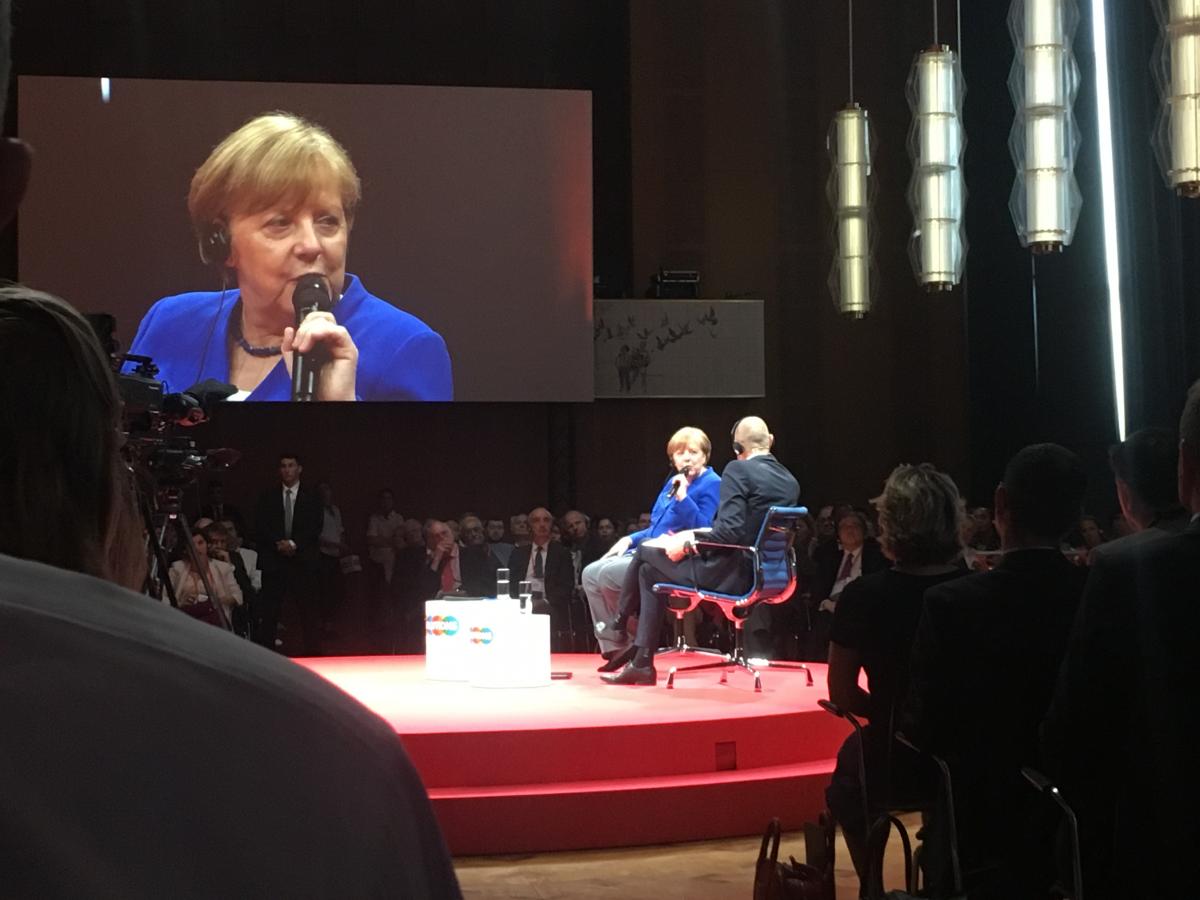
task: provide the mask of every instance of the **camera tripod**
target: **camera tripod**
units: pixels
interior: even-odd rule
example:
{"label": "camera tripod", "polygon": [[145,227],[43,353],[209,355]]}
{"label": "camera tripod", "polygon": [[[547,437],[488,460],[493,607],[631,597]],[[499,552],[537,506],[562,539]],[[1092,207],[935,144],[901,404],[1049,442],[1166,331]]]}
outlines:
{"label": "camera tripod", "polygon": [[179,608],[178,600],[169,576],[169,561],[166,549],[168,537],[172,538],[172,546],[182,546],[193,569],[200,577],[205,591],[218,615],[219,623],[224,629],[232,631],[233,627],[229,614],[214,592],[207,566],[201,566],[193,541],[193,534],[186,516],[181,509],[182,488],[175,486],[164,486],[156,489],[153,494],[139,491],[139,503],[145,527],[148,568],[144,592],[160,601],[166,598],[172,607]]}

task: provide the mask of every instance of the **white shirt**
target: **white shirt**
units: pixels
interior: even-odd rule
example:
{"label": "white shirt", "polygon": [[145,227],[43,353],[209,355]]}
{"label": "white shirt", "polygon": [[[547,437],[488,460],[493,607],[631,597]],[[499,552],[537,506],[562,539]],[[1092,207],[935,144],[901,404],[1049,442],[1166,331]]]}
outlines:
{"label": "white shirt", "polygon": [[[845,577],[838,577],[833,586],[830,593],[830,598],[835,599],[839,597],[846,585],[860,577],[862,573],[862,546],[859,549],[850,553],[851,562],[848,572]],[[839,564],[838,575],[840,576],[845,569],[846,558],[844,555]]]}
{"label": "white shirt", "polygon": [[386,538],[386,544],[375,546],[369,546],[368,554],[370,559],[384,568],[385,580],[390,583],[395,561],[395,542],[397,533],[401,531],[404,520],[400,513],[394,510],[385,516],[378,513],[372,513],[369,518],[366,532],[369,545],[372,538]]}
{"label": "white shirt", "polygon": [[341,553],[340,546],[327,546],[327,543],[336,545],[340,545],[343,541],[344,535],[344,529],[340,510],[337,505],[324,507],[323,529],[320,536],[321,552],[326,555],[336,558],[340,557]]}
{"label": "white shirt", "polygon": [[[287,519],[286,512],[288,504],[288,494],[291,493],[291,504],[294,521],[295,508],[300,485],[299,479],[295,484],[290,487],[286,485],[281,484],[281,499],[285,513],[284,522],[286,530],[287,524]],[[295,541],[291,539],[290,535],[285,535],[286,539],[296,548]]]}

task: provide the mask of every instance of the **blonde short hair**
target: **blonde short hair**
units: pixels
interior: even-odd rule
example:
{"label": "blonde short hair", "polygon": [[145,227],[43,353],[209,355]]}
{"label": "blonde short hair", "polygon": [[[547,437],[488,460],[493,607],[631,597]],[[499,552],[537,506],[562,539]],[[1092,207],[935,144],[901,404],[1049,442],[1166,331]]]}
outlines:
{"label": "blonde short hair", "polygon": [[361,198],[361,182],[345,149],[322,127],[290,113],[275,111],[252,118],[219,143],[193,176],[188,197],[188,210],[196,235],[202,239],[216,223],[226,223],[233,212],[258,212],[280,202],[290,206],[303,202],[317,188],[332,182],[340,194],[347,224],[352,225],[356,208]]}
{"label": "blonde short hair", "polygon": [[667,444],[667,455],[669,460],[673,460],[673,453],[691,444],[697,445],[704,455],[707,463],[711,453],[711,442],[705,432],[698,428],[686,426],[679,429],[672,435]]}
{"label": "blonde short hair", "polygon": [[965,517],[965,505],[953,480],[929,464],[913,465],[902,464],[894,469],[885,483],[883,493],[871,501],[878,511],[881,534],[880,543],[886,554],[896,562],[914,565],[949,563],[962,551],[961,532]]}

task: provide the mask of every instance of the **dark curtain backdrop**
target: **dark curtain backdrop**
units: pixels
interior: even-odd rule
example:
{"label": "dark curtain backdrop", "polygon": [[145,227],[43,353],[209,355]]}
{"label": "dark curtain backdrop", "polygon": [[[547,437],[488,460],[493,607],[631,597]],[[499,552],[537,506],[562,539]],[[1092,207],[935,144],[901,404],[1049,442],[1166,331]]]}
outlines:
{"label": "dark curtain backdrop", "polygon": [[[1094,478],[1090,505],[1104,513],[1113,505],[1103,450],[1115,436],[1102,249],[1089,7],[1075,42],[1085,83],[1076,106],[1083,139],[1077,171],[1085,203],[1074,245],[1063,256],[1032,261],[1018,245],[1007,208],[1013,173],[1006,143],[1013,113],[1005,81],[1013,58],[1004,2],[964,5],[969,261],[965,286],[943,296],[927,296],[915,286],[905,250],[909,232],[906,78],[915,52],[931,43],[930,3],[860,0],[857,7],[855,98],[870,110],[876,135],[878,306],[864,323],[842,320],[827,295],[832,223],[825,196],[827,124],[847,98],[844,0],[730,2],[659,0],[448,0],[439,3],[193,0],[45,0],[20,5],[14,16],[17,73],[582,88],[593,93],[596,296],[640,296],[659,266],[700,268],[707,297],[746,296],[765,299],[767,395],[759,402],[720,400],[618,400],[575,405],[513,404],[291,408],[226,407],[193,435],[202,445],[241,447],[244,461],[226,476],[229,496],[248,496],[272,480],[276,453],[287,446],[306,456],[306,477],[331,477],[349,522],[362,522],[376,487],[390,484],[407,515],[505,514],[543,503],[625,516],[647,507],[666,471],[665,440],[679,424],[697,424],[712,435],[717,466],[729,460],[728,427],[747,412],[763,413],[776,433],[778,455],[798,473],[806,501],[867,500],[896,462],[929,460],[951,472],[973,502],[986,502],[1009,454],[1030,440],[1058,440],[1081,451]],[[1117,59],[1118,167],[1126,208],[1127,335],[1131,427],[1175,418],[1185,382],[1197,374],[1195,269],[1187,266],[1196,238],[1196,207],[1176,200],[1160,185],[1145,136],[1158,104],[1148,69],[1155,24],[1147,9],[1109,1]],[[954,4],[942,3],[941,40],[954,41]],[[538,352],[533,336],[526,346],[497,348],[496,367],[510,354]],[[4,263],[13,272],[10,231]]]}
{"label": "dark curtain backdrop", "polygon": [[1200,201],[1178,198],[1166,185],[1150,140],[1158,119],[1160,100],[1150,68],[1160,30],[1150,4],[1107,0],[1114,124],[1119,220],[1129,430],[1150,426],[1177,427],[1186,387],[1200,375],[1200,272],[1195,264],[1200,244]]}

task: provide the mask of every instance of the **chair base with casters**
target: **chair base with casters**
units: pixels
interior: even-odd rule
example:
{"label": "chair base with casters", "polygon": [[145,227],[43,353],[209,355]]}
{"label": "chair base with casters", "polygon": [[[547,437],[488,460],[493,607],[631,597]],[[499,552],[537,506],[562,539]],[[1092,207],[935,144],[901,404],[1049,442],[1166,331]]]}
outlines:
{"label": "chair base with casters", "polygon": [[[696,610],[702,598],[697,594],[687,597],[681,597],[674,594],[668,594],[668,610],[674,614],[675,643],[671,646],[661,647],[656,651],[656,656],[667,654],[710,656],[720,657],[723,661],[729,659],[730,655],[718,649],[702,647],[695,647],[687,643],[683,623],[684,617]],[[673,600],[679,605],[671,605]],[[655,590],[660,586],[656,585]]]}
{"label": "chair base with casters", "polygon": [[[746,657],[743,640],[743,623],[751,609],[758,603],[784,603],[796,588],[795,556],[792,548],[796,524],[807,511],[805,507],[771,507],[765,516],[755,544],[751,546],[725,544],[708,541],[695,541],[692,550],[697,553],[709,550],[744,553],[748,558],[753,568],[753,584],[744,594],[729,594],[706,590],[695,585],[660,583],[653,585],[653,592],[665,597],[667,606],[680,618],[703,601],[715,603],[733,627],[736,635],[732,654],[722,654],[719,661],[686,666],[674,666],[669,670],[667,689],[673,689],[676,673],[722,668],[721,684],[727,683],[729,671],[740,669],[753,675],[756,693],[762,690],[762,682],[755,663]],[[777,667],[804,669],[809,687],[813,684],[811,671],[806,666],[796,664]],[[674,649],[704,653],[700,648],[690,648],[680,639]]]}

